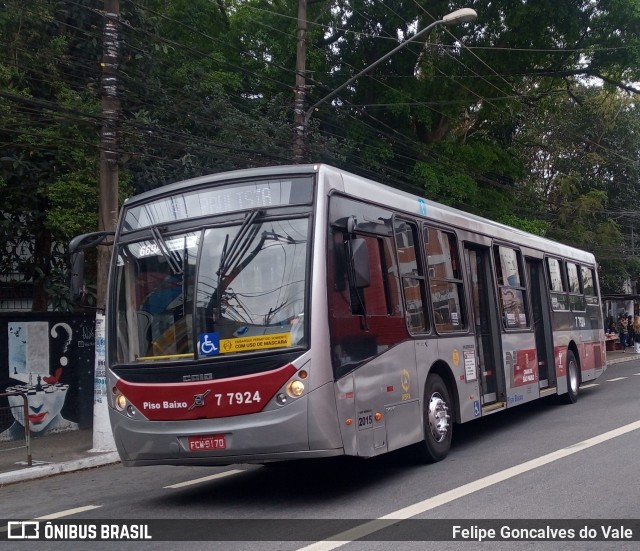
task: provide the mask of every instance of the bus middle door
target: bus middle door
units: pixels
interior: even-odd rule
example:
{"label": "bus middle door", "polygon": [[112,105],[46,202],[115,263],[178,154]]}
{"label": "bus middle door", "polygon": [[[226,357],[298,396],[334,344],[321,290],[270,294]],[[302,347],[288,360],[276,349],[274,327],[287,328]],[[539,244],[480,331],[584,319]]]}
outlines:
{"label": "bus middle door", "polygon": [[490,404],[494,404],[504,400],[504,370],[500,352],[500,346],[499,337],[501,333],[496,314],[497,310],[492,274],[490,248],[474,246],[466,242],[465,247],[466,261],[470,271],[471,300],[479,376],[481,385],[481,403],[483,407]]}

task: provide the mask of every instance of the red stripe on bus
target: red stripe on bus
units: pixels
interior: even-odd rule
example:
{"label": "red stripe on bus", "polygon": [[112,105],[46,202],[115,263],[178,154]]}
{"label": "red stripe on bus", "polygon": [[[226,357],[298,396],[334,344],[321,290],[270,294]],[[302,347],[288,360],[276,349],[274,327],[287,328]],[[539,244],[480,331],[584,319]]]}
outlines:
{"label": "red stripe on bus", "polygon": [[117,390],[149,420],[160,421],[190,420],[206,418],[217,418],[249,414],[261,411],[277,392],[297,371],[293,365],[289,364],[278,369],[267,372],[237,377],[208,381],[151,384],[147,383],[133,383],[121,380],[116,383]]}

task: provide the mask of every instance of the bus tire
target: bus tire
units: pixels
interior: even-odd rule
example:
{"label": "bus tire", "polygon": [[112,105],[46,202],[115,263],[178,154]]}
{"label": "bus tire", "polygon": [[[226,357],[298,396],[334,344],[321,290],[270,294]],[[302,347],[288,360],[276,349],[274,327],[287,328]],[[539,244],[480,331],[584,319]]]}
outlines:
{"label": "bus tire", "polygon": [[579,393],[580,377],[578,363],[572,351],[568,351],[566,360],[567,376],[567,393],[562,396],[562,401],[567,404],[573,404],[577,402]]}
{"label": "bus tire", "polygon": [[420,458],[429,463],[441,461],[448,455],[452,439],[453,426],[451,420],[451,400],[449,390],[440,376],[436,374],[429,374],[425,386],[423,411],[424,441],[420,447]]}

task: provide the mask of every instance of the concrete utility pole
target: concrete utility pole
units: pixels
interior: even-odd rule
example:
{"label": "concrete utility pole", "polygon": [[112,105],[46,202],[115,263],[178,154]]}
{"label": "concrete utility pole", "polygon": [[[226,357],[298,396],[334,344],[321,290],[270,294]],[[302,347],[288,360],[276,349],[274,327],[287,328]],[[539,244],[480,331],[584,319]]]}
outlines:
{"label": "concrete utility pole", "polygon": [[[103,54],[101,65],[102,74],[101,83],[102,111],[102,123],[100,155],[98,231],[115,231],[118,215],[118,128],[120,109],[120,101],[118,97],[118,75],[120,47],[118,33],[118,22],[120,15],[119,0],[104,0]],[[110,258],[110,248],[101,244],[97,249],[97,309],[104,311],[106,303],[107,281]]]}
{"label": "concrete utility pole", "polygon": [[306,43],[307,21],[307,0],[299,0],[298,10],[297,31],[296,66],[296,76],[294,93],[295,97],[294,104],[294,144],[293,157],[296,164],[302,163],[305,158],[306,145],[305,140],[306,125],[305,114],[306,80]]}
{"label": "concrete utility pole", "polygon": [[[102,123],[100,156],[98,231],[115,232],[118,215],[118,180],[119,176],[118,133],[120,110],[120,102],[118,96],[118,74],[120,49],[118,31],[120,13],[119,0],[104,0],[103,54],[101,68]],[[110,247],[103,245],[97,245],[97,302],[95,336],[94,407],[93,418],[93,447],[90,451],[96,452],[115,451],[115,444],[108,419],[106,373],[106,343],[105,336],[106,322],[104,313],[107,299],[107,287],[110,259]]]}

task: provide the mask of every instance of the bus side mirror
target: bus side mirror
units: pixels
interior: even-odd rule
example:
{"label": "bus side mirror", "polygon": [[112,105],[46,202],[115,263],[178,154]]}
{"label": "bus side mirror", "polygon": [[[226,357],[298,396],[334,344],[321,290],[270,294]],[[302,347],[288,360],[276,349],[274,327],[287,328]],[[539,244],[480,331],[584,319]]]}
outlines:
{"label": "bus side mirror", "polygon": [[71,296],[72,300],[76,300],[82,297],[84,293],[84,273],[85,255],[84,251],[79,251],[74,253],[73,254],[71,260],[71,278],[70,282]]}
{"label": "bus side mirror", "polygon": [[84,250],[90,247],[94,247],[104,242],[107,238],[115,235],[115,232],[109,231],[99,231],[84,234],[73,237],[69,243],[69,252],[71,256],[71,274],[70,285],[71,299],[76,300],[83,296],[84,292],[84,267],[85,259]]}
{"label": "bus side mirror", "polygon": [[352,282],[355,288],[362,288],[369,287],[371,281],[369,259],[367,244],[364,238],[355,238],[350,241],[351,264],[352,274]]}

